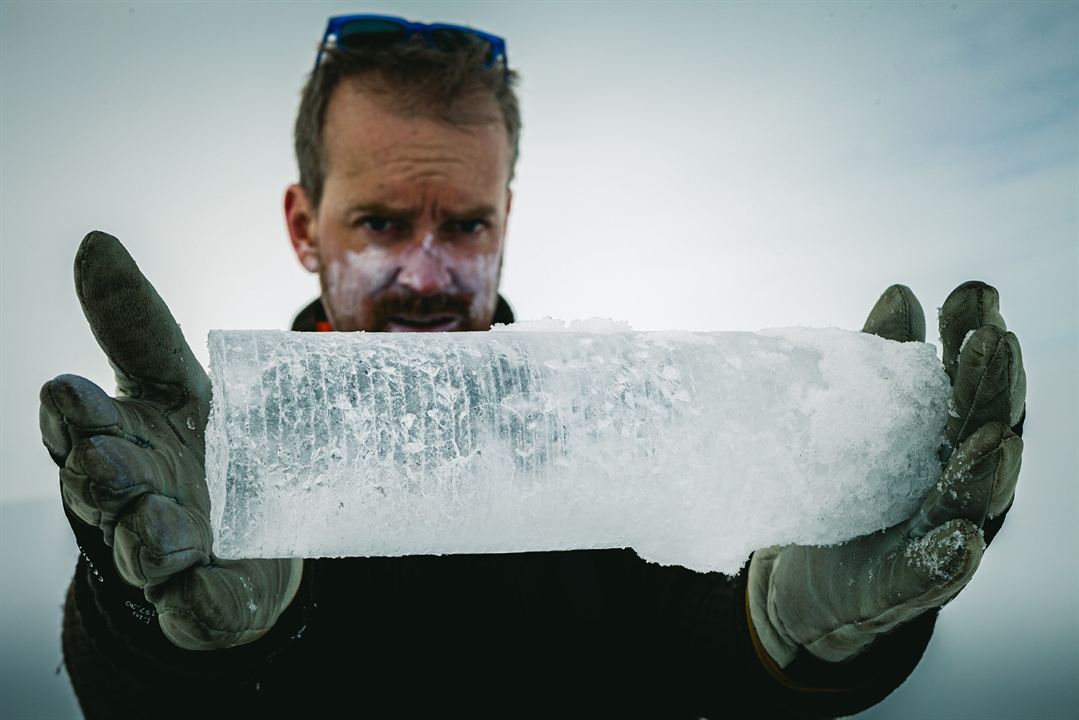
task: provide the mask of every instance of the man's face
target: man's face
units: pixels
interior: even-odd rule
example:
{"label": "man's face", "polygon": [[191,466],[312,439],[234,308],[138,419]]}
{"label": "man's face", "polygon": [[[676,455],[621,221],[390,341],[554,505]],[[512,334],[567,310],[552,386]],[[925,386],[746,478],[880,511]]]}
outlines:
{"label": "man's face", "polygon": [[[286,214],[293,245],[303,266],[320,276],[323,303],[334,330],[411,331],[487,330],[494,315],[502,260],[503,241],[511,200],[508,184],[508,141],[501,121],[459,128],[430,118],[400,116],[358,83],[344,83],[335,90],[328,105],[324,131],[325,177],[323,196],[317,210],[299,185],[290,186],[286,195]],[[500,117],[494,98],[476,99],[492,118]]]}

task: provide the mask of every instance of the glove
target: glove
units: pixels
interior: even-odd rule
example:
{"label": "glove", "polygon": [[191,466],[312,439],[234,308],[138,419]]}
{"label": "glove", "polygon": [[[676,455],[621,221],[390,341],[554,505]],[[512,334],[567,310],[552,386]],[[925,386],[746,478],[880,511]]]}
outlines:
{"label": "glove", "polygon": [[[116,238],[96,231],[85,237],[75,258],[75,285],[86,319],[114,369],[119,397],[113,399],[91,382],[75,375],[60,375],[41,388],[40,421],[43,443],[58,466],[62,499],[85,558],[111,558],[123,580],[142,591],[155,608],[162,633],[179,647],[191,650],[219,649],[252,642],[270,629],[295,595],[303,572],[301,559],[225,561],[213,556],[209,498],[205,478],[205,434],[211,398],[210,380],[190,350],[168,308]],[[101,574],[90,560],[90,567],[100,580]]]}
{"label": "glove", "polygon": [[[984,552],[983,528],[988,520],[999,517],[1011,504],[1020,467],[1023,444],[1016,431],[1021,431],[1026,386],[1019,344],[999,313],[997,291],[982,282],[967,282],[951,293],[939,312],[944,366],[953,386],[952,407],[945,434],[943,475],[911,519],[886,530],[831,547],[785,546],[758,551],[751,559],[747,589],[750,620],[760,644],[779,668],[786,668],[803,648],[820,660],[839,662],[853,657],[870,645],[875,638],[952,599],[971,579]],[[862,330],[897,341],[925,341],[925,316],[913,293],[902,285],[885,290]]]}

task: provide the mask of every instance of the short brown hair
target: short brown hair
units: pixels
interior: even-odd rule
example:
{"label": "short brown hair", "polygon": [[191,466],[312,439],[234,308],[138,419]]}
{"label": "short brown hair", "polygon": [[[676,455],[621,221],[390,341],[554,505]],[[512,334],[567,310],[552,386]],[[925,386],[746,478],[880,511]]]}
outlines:
{"label": "short brown hair", "polygon": [[512,181],[518,154],[521,121],[518,101],[514,88],[518,75],[500,62],[492,67],[484,66],[488,45],[479,38],[469,36],[451,51],[429,47],[420,36],[413,36],[409,41],[367,51],[329,49],[323,50],[322,61],[309,77],[303,89],[294,132],[295,149],[300,175],[300,185],[306,190],[315,208],[320,204],[326,172],[323,139],[327,107],[334,90],[345,81],[362,81],[404,115],[433,117],[454,126],[486,123],[497,119],[477,113],[466,101],[480,93],[489,93],[498,103],[509,140],[509,177]]}

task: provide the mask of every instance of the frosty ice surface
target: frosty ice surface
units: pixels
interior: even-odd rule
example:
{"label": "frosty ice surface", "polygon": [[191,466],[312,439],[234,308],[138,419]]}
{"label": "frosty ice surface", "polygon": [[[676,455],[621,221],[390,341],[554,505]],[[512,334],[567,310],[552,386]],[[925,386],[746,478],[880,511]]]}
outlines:
{"label": "frosty ice surface", "polygon": [[222,557],[350,556],[508,552],[630,546],[650,561],[734,573],[755,548],[791,542],[827,545],[905,520],[941,473],[937,457],[951,392],[932,345],[894,342],[844,330],[794,328],[761,332],[651,333],[585,326],[558,331],[525,327],[509,332],[418,334],[212,331],[209,339],[214,400],[207,438],[207,474],[212,496],[215,551]]}

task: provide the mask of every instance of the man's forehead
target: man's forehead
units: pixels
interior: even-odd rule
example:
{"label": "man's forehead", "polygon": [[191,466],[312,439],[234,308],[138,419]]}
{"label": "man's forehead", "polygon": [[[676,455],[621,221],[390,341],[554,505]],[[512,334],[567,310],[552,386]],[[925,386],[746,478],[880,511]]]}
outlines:
{"label": "man's forehead", "polygon": [[430,193],[413,193],[409,195],[385,196],[377,191],[372,193],[357,192],[355,200],[347,205],[346,212],[413,220],[430,213],[446,218],[491,219],[498,215],[499,209],[494,205],[480,201],[475,201],[463,194],[453,198],[452,194],[442,193],[436,196]]}
{"label": "man's forehead", "polygon": [[344,82],[335,89],[328,105],[324,129],[325,148],[329,155],[347,157],[354,155],[375,164],[402,160],[421,161],[466,162],[473,165],[504,162],[508,154],[508,143],[505,129],[498,116],[498,109],[493,98],[475,98],[482,113],[476,116],[490,119],[485,122],[454,125],[432,116],[405,112],[394,107],[383,89],[375,90],[360,82]]}
{"label": "man's forehead", "polygon": [[501,167],[478,167],[473,164],[439,156],[434,153],[400,154],[375,157],[339,158],[336,169],[331,169],[327,177],[335,179],[335,194],[347,204],[349,210],[360,210],[372,214],[400,216],[413,216],[432,211],[444,215],[479,217],[495,214],[496,206],[503,205],[504,171]]}

